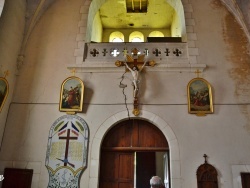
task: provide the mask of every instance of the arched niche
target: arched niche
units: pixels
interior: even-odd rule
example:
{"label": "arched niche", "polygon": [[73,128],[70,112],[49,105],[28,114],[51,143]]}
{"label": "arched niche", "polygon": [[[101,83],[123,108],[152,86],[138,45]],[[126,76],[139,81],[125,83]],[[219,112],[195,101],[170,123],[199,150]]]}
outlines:
{"label": "arched niche", "polygon": [[[180,161],[179,146],[178,141],[172,129],[165,120],[156,115],[152,113],[147,111],[141,110],[141,113],[139,119],[143,119],[153,124],[160,129],[168,142],[170,153],[170,157],[169,161],[170,167],[170,181],[172,187],[177,187],[181,184],[180,165]],[[90,145],[90,163],[89,167],[90,171],[89,182],[89,188],[98,188],[99,173],[99,169],[101,145],[103,139],[108,131],[119,122],[123,121],[128,119],[128,111],[123,111],[113,115],[108,118],[99,126],[97,130],[94,134],[92,143]],[[129,112],[132,114],[132,111]]]}
{"label": "arched niche", "polygon": [[197,170],[197,182],[198,188],[218,188],[218,184],[217,175],[218,177],[217,170],[212,165],[208,164],[206,159],[208,155],[204,154],[205,160],[204,164],[200,165]]}

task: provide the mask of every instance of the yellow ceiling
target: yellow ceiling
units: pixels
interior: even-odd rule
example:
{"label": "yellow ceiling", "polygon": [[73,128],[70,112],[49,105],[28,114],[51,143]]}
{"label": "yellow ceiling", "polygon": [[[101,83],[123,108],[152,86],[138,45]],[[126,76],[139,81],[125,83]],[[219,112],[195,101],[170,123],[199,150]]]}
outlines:
{"label": "yellow ceiling", "polygon": [[[174,13],[174,9],[164,0],[140,0],[125,0],[107,0],[100,9],[100,17],[102,22],[103,28],[120,28],[124,29],[129,28],[151,28],[166,29],[170,29]],[[127,13],[127,8],[131,10],[134,5],[134,13]],[[147,10],[146,12],[140,12],[140,5],[142,10],[143,8]]]}

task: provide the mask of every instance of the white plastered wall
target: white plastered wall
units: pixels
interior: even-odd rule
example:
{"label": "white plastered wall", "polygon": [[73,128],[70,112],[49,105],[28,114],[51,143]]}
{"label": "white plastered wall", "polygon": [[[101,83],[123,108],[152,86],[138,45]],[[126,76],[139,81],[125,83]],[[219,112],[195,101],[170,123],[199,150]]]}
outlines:
{"label": "white plastered wall", "polygon": [[[12,97],[15,86],[16,74],[16,63],[19,52],[21,46],[25,23],[25,14],[26,2],[25,0],[9,1],[4,2],[3,0],[0,0],[0,15],[1,13],[0,22],[0,76],[3,77],[6,75],[6,79],[9,85],[9,93],[0,114],[0,145],[1,147],[2,137],[3,133],[6,126],[6,119],[8,114],[9,106],[12,100]],[[5,75],[6,71],[10,72],[7,76],[6,73]],[[4,9],[2,13],[2,11],[4,5]]]}

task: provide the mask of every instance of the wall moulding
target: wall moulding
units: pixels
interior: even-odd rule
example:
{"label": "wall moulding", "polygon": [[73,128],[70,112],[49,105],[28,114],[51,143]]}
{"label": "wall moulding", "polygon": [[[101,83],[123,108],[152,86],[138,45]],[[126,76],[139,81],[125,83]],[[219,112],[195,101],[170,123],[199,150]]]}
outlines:
{"label": "wall moulding", "polygon": [[138,55],[143,54],[145,55],[145,61],[153,61],[157,64],[152,68],[151,68],[146,71],[165,71],[188,72],[195,72],[198,68],[202,73],[206,67],[206,64],[192,63],[189,57],[188,48],[188,44],[183,42],[175,43],[153,43],[148,43],[86,43],[83,52],[82,56],[78,57],[81,61],[78,61],[74,64],[68,64],[68,69],[74,69],[78,72],[124,72],[124,68],[115,66],[115,62],[118,60],[121,61],[125,61],[126,57],[126,54],[132,55],[134,49],[136,48],[138,51]]}

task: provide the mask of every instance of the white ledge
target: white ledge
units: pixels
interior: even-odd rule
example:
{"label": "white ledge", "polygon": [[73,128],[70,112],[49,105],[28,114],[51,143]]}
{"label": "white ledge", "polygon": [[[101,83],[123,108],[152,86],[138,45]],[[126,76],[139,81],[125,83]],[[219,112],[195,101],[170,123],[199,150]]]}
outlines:
{"label": "white ledge", "polygon": [[[77,73],[78,72],[94,72],[105,73],[120,72],[124,72],[124,68],[126,67],[117,67],[115,64],[115,62],[109,63],[105,63],[87,62],[83,62],[83,64],[68,64],[67,67],[69,69],[75,69]],[[175,72],[195,72],[198,68],[202,73],[206,67],[206,64],[200,64],[180,63],[158,63],[158,65],[156,61],[156,65],[153,67],[145,67],[144,69],[148,72],[158,71]]]}

